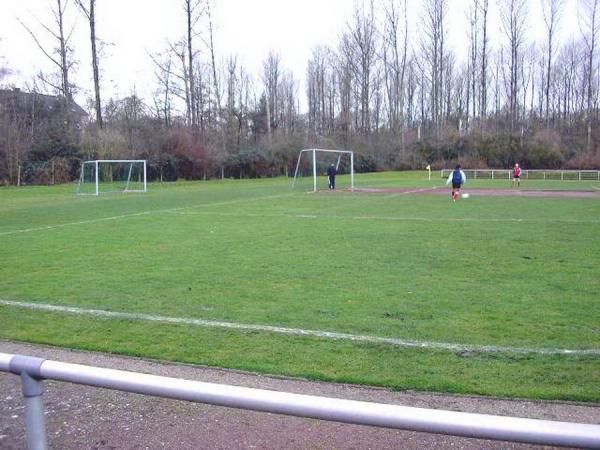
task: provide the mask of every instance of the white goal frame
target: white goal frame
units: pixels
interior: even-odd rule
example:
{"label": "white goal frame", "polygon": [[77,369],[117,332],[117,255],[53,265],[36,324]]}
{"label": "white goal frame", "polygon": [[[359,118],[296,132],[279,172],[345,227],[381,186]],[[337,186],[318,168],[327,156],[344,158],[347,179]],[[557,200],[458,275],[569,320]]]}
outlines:
{"label": "white goal frame", "polygon": [[[146,160],[90,160],[82,162],[80,176],[77,191],[77,195],[100,195],[100,189],[99,168],[100,164],[107,163],[120,163],[129,164],[128,176],[125,189],[121,192],[147,192],[147,164]],[[84,169],[86,165],[94,165],[94,175],[95,193],[86,193],[81,191],[81,188],[84,181]],[[143,164],[143,189],[129,189],[133,164]]]}
{"label": "white goal frame", "polygon": [[304,149],[300,151],[297,161],[292,188],[294,188],[298,177],[298,173],[301,159],[304,153],[312,153],[312,166],[313,188],[313,192],[317,192],[317,167],[316,158],[317,152],[322,153],[332,153],[339,154],[336,165],[336,171],[338,170],[342,154],[349,154],[350,158],[350,172],[351,190],[354,191],[354,152],[347,150],[316,149]]}

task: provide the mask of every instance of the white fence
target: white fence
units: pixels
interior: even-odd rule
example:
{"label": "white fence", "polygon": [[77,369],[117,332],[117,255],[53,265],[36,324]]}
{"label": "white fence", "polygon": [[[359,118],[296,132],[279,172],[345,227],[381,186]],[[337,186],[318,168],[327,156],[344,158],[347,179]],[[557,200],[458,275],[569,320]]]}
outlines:
{"label": "white fence", "polygon": [[600,449],[600,425],[562,422],[488,415],[429,409],[338,399],[208,383],[60,362],[25,356],[0,353],[0,370],[20,375],[25,399],[25,413],[28,445],[30,449],[45,450],[47,445],[42,397],[42,383],[44,379],[49,379],[148,395],[244,409],[348,423],[467,437],[549,445]]}
{"label": "white fence", "polygon": [[[600,171],[596,170],[521,170],[521,179],[544,180],[579,181],[600,181]],[[468,179],[512,179],[513,171],[510,169],[463,169]],[[442,178],[447,178],[453,169],[443,169],[439,172]]]}

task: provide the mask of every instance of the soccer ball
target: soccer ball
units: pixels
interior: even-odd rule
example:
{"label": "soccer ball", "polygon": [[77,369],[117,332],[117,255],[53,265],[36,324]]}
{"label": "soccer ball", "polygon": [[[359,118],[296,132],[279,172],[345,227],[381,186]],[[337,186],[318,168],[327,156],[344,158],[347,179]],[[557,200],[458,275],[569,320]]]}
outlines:
{"label": "soccer ball", "polygon": [[467,199],[465,198],[469,198],[470,196],[470,194],[469,193],[465,193],[460,197]]}

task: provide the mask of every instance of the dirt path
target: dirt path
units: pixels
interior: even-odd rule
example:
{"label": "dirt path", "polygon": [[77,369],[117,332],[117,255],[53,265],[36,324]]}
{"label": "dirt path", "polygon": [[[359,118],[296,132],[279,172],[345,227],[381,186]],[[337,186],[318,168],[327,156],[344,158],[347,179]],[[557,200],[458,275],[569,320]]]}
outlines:
{"label": "dirt path", "polygon": [[[460,191],[464,193],[468,193],[472,196],[502,196],[525,197],[564,198],[596,198],[600,199],[600,191],[552,190],[535,190],[513,189],[498,189],[470,188],[466,187]],[[416,189],[394,188],[355,188],[354,192],[373,194],[421,195],[449,195],[450,189],[441,187],[436,187],[432,188]]]}
{"label": "dirt path", "polygon": [[[532,446],[383,429],[283,416],[154,398],[139,395],[56,382],[46,382],[45,402],[50,446],[54,449],[306,449],[415,449],[419,448],[488,449],[532,448]],[[90,352],[72,351],[58,348],[0,341],[0,352],[32,355],[60,361],[93,365],[210,382],[358,400],[472,412],[600,424],[600,405],[584,405],[575,403],[522,401],[408,392],[393,392],[383,389],[257,375],[250,373],[151,361]],[[0,372],[0,449],[25,449],[23,418],[23,405],[18,377]]]}

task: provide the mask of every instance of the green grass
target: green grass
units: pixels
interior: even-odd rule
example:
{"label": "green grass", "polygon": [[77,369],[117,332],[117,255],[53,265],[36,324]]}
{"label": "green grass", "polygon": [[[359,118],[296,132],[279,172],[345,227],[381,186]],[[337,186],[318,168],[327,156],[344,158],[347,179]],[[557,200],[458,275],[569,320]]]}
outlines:
{"label": "green grass", "polygon": [[[443,342],[536,348],[600,349],[600,199],[475,197],[454,204],[443,195],[377,195],[321,192],[313,194],[290,190],[288,179],[151,184],[149,193],[76,198],[73,186],[0,188],[0,298],[117,311],[217,320]],[[41,313],[4,306],[0,308],[0,337],[4,338],[319,379],[428,390],[508,396],[600,401],[600,356],[565,356],[458,353],[257,333]],[[423,188],[443,185],[439,178],[427,182],[422,173],[382,173],[356,176],[358,186]],[[600,183],[535,181],[535,189],[599,189]],[[506,181],[471,181],[470,187],[510,187]],[[533,188],[533,181],[521,189]]]}

